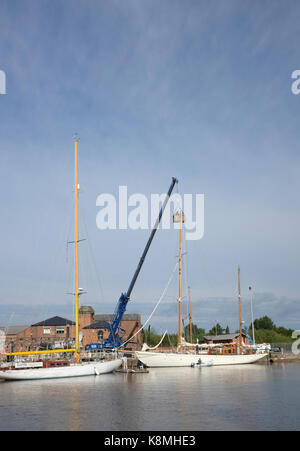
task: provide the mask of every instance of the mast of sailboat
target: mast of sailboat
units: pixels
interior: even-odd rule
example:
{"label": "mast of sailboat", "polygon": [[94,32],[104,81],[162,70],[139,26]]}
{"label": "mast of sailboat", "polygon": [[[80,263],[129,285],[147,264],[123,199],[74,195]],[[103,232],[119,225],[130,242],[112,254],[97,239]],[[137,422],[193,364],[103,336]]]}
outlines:
{"label": "mast of sailboat", "polygon": [[182,231],[183,217],[183,213],[181,209],[180,211],[180,230],[179,251],[179,285],[178,306],[178,350],[180,353],[181,349],[181,306],[182,300],[181,302],[182,296]]}
{"label": "mast of sailboat", "polygon": [[240,266],[238,266],[238,289],[239,307],[239,313],[240,331],[239,344],[240,348],[240,352],[241,352],[242,340],[242,316],[241,303],[242,305],[241,296],[241,291],[240,274]]}
{"label": "mast of sailboat", "polygon": [[79,238],[78,209],[79,197],[78,170],[78,139],[76,136],[75,141],[75,288],[76,310],[76,362],[80,361],[79,360],[79,254],[78,250]]}
{"label": "mast of sailboat", "polygon": [[[78,249],[79,237],[78,214],[79,185],[78,182],[78,139],[79,138],[75,137],[75,242],[75,280],[76,278],[75,287],[76,309],[76,324],[75,328],[76,340],[76,347],[71,349],[62,349],[42,351],[32,351],[9,353],[5,353],[6,356],[32,355],[49,354],[54,353],[52,354],[75,352],[76,363],[79,361],[79,353],[80,349],[79,340],[79,297],[80,293],[79,286],[79,268]],[[73,244],[73,241],[69,242]]]}
{"label": "mast of sailboat", "polygon": [[251,298],[251,311],[252,327],[252,337],[253,343],[255,346],[255,331],[254,324],[253,307],[253,294],[252,287],[249,287],[249,290]]}
{"label": "mast of sailboat", "polygon": [[190,287],[188,287],[189,301],[189,318],[190,334],[190,343],[192,343],[192,323],[191,306],[191,292]]}

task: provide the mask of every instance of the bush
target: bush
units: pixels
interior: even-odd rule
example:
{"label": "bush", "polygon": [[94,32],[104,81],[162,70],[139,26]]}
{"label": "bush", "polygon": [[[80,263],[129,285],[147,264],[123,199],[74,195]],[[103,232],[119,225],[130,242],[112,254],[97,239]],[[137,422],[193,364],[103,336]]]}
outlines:
{"label": "bush", "polygon": [[[256,343],[289,343],[293,342],[293,340],[290,336],[279,334],[276,330],[260,329],[259,330],[255,330],[255,339]],[[249,334],[252,338],[252,330],[250,330]]]}

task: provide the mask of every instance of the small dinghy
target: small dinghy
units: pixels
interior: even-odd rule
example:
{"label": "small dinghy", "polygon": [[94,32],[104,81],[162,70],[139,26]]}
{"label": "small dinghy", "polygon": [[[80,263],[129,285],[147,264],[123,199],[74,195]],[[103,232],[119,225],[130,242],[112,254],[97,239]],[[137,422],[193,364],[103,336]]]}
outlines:
{"label": "small dinghy", "polygon": [[192,363],[191,366],[192,368],[196,368],[209,367],[213,366],[213,362],[211,361],[210,361],[203,363],[202,364],[201,359],[198,359],[200,360],[196,363]]}

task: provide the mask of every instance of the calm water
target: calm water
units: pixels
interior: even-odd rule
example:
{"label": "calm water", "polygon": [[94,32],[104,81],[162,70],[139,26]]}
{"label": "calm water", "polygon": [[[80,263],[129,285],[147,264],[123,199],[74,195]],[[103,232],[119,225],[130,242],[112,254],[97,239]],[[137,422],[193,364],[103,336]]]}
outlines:
{"label": "calm water", "polygon": [[98,430],[111,431],[184,430],[188,431],[215,430],[300,430],[300,364],[273,365],[273,366],[257,365],[234,367],[216,367],[197,369],[188,368],[168,369],[152,369],[149,374],[132,375],[118,374],[51,381],[0,382],[0,430]]}

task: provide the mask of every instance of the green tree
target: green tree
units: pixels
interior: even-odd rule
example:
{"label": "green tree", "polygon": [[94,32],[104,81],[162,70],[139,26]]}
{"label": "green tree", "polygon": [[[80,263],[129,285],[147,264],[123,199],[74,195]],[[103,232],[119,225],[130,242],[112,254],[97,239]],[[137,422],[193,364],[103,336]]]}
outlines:
{"label": "green tree", "polygon": [[278,334],[289,337],[289,339],[292,335],[293,331],[293,329],[288,329],[284,327],[280,326],[282,327],[276,327],[276,329],[275,329]]}
{"label": "green tree", "polygon": [[[193,343],[197,343],[197,338],[199,342],[203,341],[203,338],[205,335],[206,334],[205,329],[201,328],[199,328],[196,324],[192,323],[192,339]],[[185,326],[185,336],[187,340],[188,341],[189,341],[190,331],[189,325]]]}
{"label": "green tree", "polygon": [[[162,338],[163,334],[158,334],[154,329],[149,326],[148,328],[142,331],[143,335],[143,343],[146,343],[148,346],[153,347],[157,345],[160,341]],[[164,346],[167,347],[172,346],[176,347],[178,344],[178,335],[176,334],[166,334],[160,346]]]}
{"label": "green tree", "polygon": [[267,316],[264,316],[264,317],[257,319],[254,321],[254,325],[255,329],[274,330],[276,326],[275,325],[271,319]]}
{"label": "green tree", "polygon": [[[274,323],[268,316],[264,316],[264,317],[256,319],[254,322],[255,334],[255,338],[257,343],[262,343],[266,342],[271,343],[288,343],[293,341],[292,337],[293,329],[288,329],[284,327],[277,327]],[[249,334],[253,339],[252,327],[252,323],[249,327]]]}
{"label": "green tree", "polygon": [[209,335],[219,335],[223,334],[223,330],[222,326],[218,323],[209,331]]}

